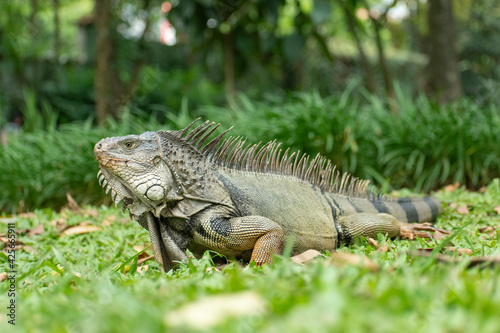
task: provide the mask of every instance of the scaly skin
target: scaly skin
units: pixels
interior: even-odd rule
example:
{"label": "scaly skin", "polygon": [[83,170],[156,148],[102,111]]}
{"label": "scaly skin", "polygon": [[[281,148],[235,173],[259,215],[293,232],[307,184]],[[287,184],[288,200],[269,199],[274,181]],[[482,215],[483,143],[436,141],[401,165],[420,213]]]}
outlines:
{"label": "scaly skin", "polygon": [[260,148],[256,145],[245,147],[244,142],[230,139],[221,142],[223,133],[208,143],[207,138],[218,127],[206,122],[188,133],[192,124],[182,131],[146,132],[137,136],[133,135],[103,139],[93,148],[100,167],[99,177],[105,187],[110,186],[116,203],[121,200],[132,217],[149,231],[156,260],[161,263],[165,272],[175,267],[177,262],[187,259],[186,248],[198,256],[210,248],[224,255],[262,264],[271,262],[273,253],[280,254],[286,240],[293,241],[293,252],[298,253],[310,249],[334,251],[342,243],[349,243],[356,237],[375,237],[379,232],[394,237],[399,235],[401,222],[421,222],[435,219],[442,205],[434,198],[392,200],[378,197],[366,191],[367,181],[352,180],[346,175],[339,179],[339,175],[327,160],[318,156],[310,162],[308,156],[288,155],[288,150],[281,156],[278,143],[272,142]]}

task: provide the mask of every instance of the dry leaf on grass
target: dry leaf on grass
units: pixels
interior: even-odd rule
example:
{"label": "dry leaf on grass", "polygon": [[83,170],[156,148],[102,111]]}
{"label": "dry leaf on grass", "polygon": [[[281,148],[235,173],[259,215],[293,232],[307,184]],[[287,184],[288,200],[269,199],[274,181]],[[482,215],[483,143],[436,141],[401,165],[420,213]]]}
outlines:
{"label": "dry leaf on grass", "polygon": [[116,215],[108,215],[110,216],[106,216],[101,223],[101,225],[106,227],[110,226],[115,222],[117,218]]}
{"label": "dry leaf on grass", "polygon": [[417,237],[422,238],[431,238],[432,236],[431,232],[438,232],[441,234],[450,234],[453,232],[439,228],[434,227],[429,223],[400,223],[401,227],[399,237],[405,239],[413,240]]}
{"label": "dry leaf on grass", "polygon": [[86,210],[82,210],[81,213],[82,215],[89,216],[95,218],[97,218],[99,215],[99,213],[97,209],[84,209]]}
{"label": "dry leaf on grass", "polygon": [[371,252],[370,254],[377,253],[383,253],[388,252],[389,248],[389,241],[385,241],[387,242],[383,245],[380,245],[375,239],[368,237],[367,236],[367,241],[373,248],[374,246],[376,250]]}
{"label": "dry leaf on grass", "polygon": [[310,249],[298,255],[291,257],[291,259],[294,263],[302,265],[305,263],[309,262],[309,261],[318,256],[322,256],[324,257],[320,252],[316,250]]}
{"label": "dry leaf on grass", "polygon": [[459,182],[455,182],[457,183],[447,185],[444,187],[444,191],[447,192],[453,192],[457,190],[460,186],[460,183]]}
{"label": "dry leaf on grass", "polygon": [[9,246],[13,243],[10,243],[8,238],[4,237],[0,237],[0,242],[4,242],[4,246],[3,251],[10,250],[18,251],[19,250],[25,250],[31,252],[35,254],[39,254],[38,252],[23,242],[17,239],[16,239],[14,243],[14,247]]}
{"label": "dry leaf on grass", "polygon": [[43,234],[45,230],[44,231],[44,227],[42,223],[39,223],[36,227],[32,229],[28,232],[28,236],[33,237],[31,236]]}
{"label": "dry leaf on grass", "polygon": [[460,214],[465,215],[469,215],[470,213],[469,208],[468,210],[468,206],[460,206],[457,208],[457,212]]}
{"label": "dry leaf on grass", "polygon": [[445,238],[445,235],[439,231],[438,230],[434,232],[433,237],[434,239],[441,240],[444,236]]}
{"label": "dry leaf on grass", "polygon": [[62,237],[75,234],[83,234],[102,230],[102,228],[98,226],[92,225],[85,225],[79,224],[81,225],[74,226],[64,230],[61,234],[61,238]]}
{"label": "dry leaf on grass", "polygon": [[[6,237],[0,237],[0,242],[6,243],[5,244],[6,248],[10,243],[11,245],[10,241],[12,238],[10,239]],[[13,243],[15,244],[13,245],[25,245],[25,243],[17,239],[15,239]]]}
{"label": "dry leaf on grass", "polygon": [[470,249],[464,248],[457,248],[459,249],[452,247],[445,247],[444,249],[448,251],[456,253],[460,255],[472,255],[473,253],[474,252]]}
{"label": "dry leaf on grass", "polygon": [[2,282],[7,278],[8,274],[5,272],[1,273],[0,274],[0,282]]}
{"label": "dry leaf on grass", "polygon": [[230,294],[207,297],[201,299],[187,304],[178,309],[167,314],[164,318],[165,324],[169,326],[187,326],[196,329],[208,329],[223,323],[230,318],[236,318],[246,316],[264,315],[268,311],[264,300],[260,295],[252,291],[244,291]]}
{"label": "dry leaf on grass", "polygon": [[138,266],[137,268],[137,272],[142,275],[144,272],[148,271],[149,266],[148,265],[144,265],[142,266]]}
{"label": "dry leaf on grass", "polygon": [[33,212],[28,212],[26,213],[21,213],[17,215],[18,217],[25,218],[32,218],[36,217],[36,214]]}
{"label": "dry leaf on grass", "polygon": [[[146,256],[142,258],[139,258],[137,262],[137,265],[139,265],[149,260],[154,260],[154,255],[149,255],[151,256]],[[142,255],[138,256],[141,257],[141,256]]]}
{"label": "dry leaf on grass", "polygon": [[488,227],[484,227],[477,230],[481,233],[488,233],[492,232],[496,230],[497,229],[491,226],[486,226]]}
{"label": "dry leaf on grass", "polygon": [[59,233],[68,228],[70,227],[66,224],[66,223],[64,218],[58,218],[56,219],[51,221],[50,223],[51,225],[56,227],[56,229]]}
{"label": "dry leaf on grass", "polygon": [[497,206],[493,209],[498,213],[496,214],[500,214],[500,204],[499,206]]}
{"label": "dry leaf on grass", "polygon": [[77,203],[73,198],[69,192],[68,193],[67,191],[66,196],[68,203],[68,208],[73,211],[80,211],[81,209],[79,205]]}
{"label": "dry leaf on grass", "polygon": [[342,266],[349,265],[358,266],[362,268],[370,270],[375,272],[380,270],[380,266],[372,261],[366,257],[350,253],[340,252],[334,252],[328,261],[337,266],[344,267]]}

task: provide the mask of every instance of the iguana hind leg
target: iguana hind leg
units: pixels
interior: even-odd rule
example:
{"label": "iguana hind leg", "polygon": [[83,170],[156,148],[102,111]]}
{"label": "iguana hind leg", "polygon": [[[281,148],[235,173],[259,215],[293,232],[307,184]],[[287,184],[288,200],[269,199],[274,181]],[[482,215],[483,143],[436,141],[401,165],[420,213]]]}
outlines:
{"label": "iguana hind leg", "polygon": [[254,261],[258,265],[272,262],[272,253],[281,254],[283,243],[283,232],[280,226],[275,222],[267,218],[260,216],[248,216],[228,218],[213,216],[202,221],[195,233],[195,238],[199,242],[224,254],[229,255],[235,255],[247,250],[253,250],[250,261]]}
{"label": "iguana hind leg", "polygon": [[359,213],[340,217],[338,219],[339,244],[343,243],[350,244],[356,237],[367,237],[376,238],[378,233],[386,234],[390,237],[397,237],[400,233],[400,223],[394,216],[383,213],[379,214]]}

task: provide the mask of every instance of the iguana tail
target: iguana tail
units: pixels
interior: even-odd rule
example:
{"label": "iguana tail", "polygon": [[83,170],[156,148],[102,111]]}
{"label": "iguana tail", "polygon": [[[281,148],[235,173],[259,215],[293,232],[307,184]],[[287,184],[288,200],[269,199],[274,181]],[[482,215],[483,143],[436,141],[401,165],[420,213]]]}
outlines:
{"label": "iguana tail", "polygon": [[377,208],[377,204],[387,209],[380,208],[377,210],[381,213],[387,213],[394,216],[401,222],[420,222],[435,221],[438,215],[442,210],[442,203],[435,198],[428,196],[430,197],[418,198],[402,198],[391,200],[372,202],[373,205]]}
{"label": "iguana tail", "polygon": [[377,198],[373,199],[341,196],[331,195],[329,198],[330,202],[340,210],[340,214],[345,216],[360,213],[366,213],[370,214],[385,213],[392,215],[400,222],[420,222],[435,221],[437,216],[442,210],[442,205],[435,197],[413,198],[403,198],[395,199]]}

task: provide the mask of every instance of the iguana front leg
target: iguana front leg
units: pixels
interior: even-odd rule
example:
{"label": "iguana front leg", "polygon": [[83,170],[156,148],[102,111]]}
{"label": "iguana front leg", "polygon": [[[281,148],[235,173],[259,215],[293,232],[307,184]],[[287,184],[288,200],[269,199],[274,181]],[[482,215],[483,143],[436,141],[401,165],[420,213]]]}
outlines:
{"label": "iguana front leg", "polygon": [[217,216],[211,216],[201,220],[194,233],[194,241],[207,247],[226,255],[236,255],[244,251],[252,250],[251,261],[253,261],[258,265],[272,262],[272,253],[281,254],[284,240],[282,229],[277,223],[267,218],[260,216],[248,216],[229,218]]}
{"label": "iguana front leg", "polygon": [[148,223],[146,223],[152,245],[155,258],[156,261],[161,264],[165,272],[167,272],[176,266],[177,262],[187,260],[187,256],[185,252],[181,250],[177,244],[173,240],[168,233],[165,225],[163,225],[150,211],[144,215]]}

